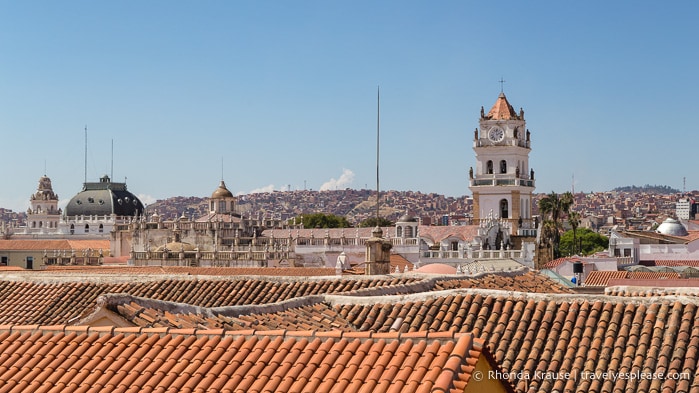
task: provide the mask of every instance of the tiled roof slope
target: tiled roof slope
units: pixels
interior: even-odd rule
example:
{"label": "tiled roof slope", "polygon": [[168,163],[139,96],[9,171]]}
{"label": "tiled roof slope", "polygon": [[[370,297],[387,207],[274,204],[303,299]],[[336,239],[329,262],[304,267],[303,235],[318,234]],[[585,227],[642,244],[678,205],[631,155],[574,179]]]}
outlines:
{"label": "tiled roof slope", "polygon": [[650,279],[680,279],[681,277],[677,272],[639,272],[627,271],[593,271],[589,273],[584,282],[584,285],[590,287],[602,287],[607,286],[610,280],[629,279],[647,280]]}
{"label": "tiled roof slope", "polygon": [[53,240],[49,239],[35,240],[6,240],[0,239],[0,249],[5,250],[45,250],[49,251],[62,250],[82,250],[90,248],[94,250],[103,250],[105,254],[109,254],[110,244],[109,240],[69,240],[63,239]]}
{"label": "tiled roof slope", "polygon": [[[461,290],[422,300],[412,300],[411,296],[404,297],[399,302],[392,298],[376,300],[374,304],[337,304],[336,311],[361,331],[388,332],[452,331],[471,332],[488,343],[497,361],[505,371],[512,373],[511,381],[518,392],[600,392],[623,391],[646,392],[699,392],[699,377],[697,363],[699,344],[699,316],[696,299],[685,298],[683,302],[659,299],[644,302],[623,298],[582,295],[521,295],[487,294],[494,291],[476,291],[467,294]],[[614,379],[611,374],[630,373],[686,373],[679,379]],[[551,375],[576,374],[577,379],[555,379],[543,376],[542,372]],[[589,377],[595,373],[609,372],[606,377],[595,380]],[[516,377],[523,374],[530,379]]]}
{"label": "tiled roof slope", "polygon": [[384,276],[377,278],[358,277],[352,278],[290,278],[256,277],[203,277],[179,276],[172,278],[162,279],[156,276],[124,276],[106,278],[99,274],[94,276],[70,275],[52,280],[48,275],[39,274],[40,280],[33,280],[26,277],[20,281],[0,281],[0,296],[3,300],[3,305],[0,309],[0,324],[71,324],[93,308],[98,296],[109,293],[124,293],[139,297],[189,304],[204,307],[215,307],[272,303],[305,296],[323,294],[352,294],[358,296],[371,296],[391,294],[407,294],[449,288],[467,287],[501,289],[524,291],[560,291],[559,285],[536,273],[504,272],[498,274],[484,273],[468,278],[453,279],[441,277],[427,279],[423,277],[410,275]]}
{"label": "tiled roof slope", "polygon": [[493,106],[485,117],[487,119],[502,119],[506,120],[513,119],[519,119],[514,109],[508,101],[504,93],[501,92],[497,100]]}
{"label": "tiled roof slope", "polygon": [[[275,329],[296,330],[319,329],[360,330],[364,325],[353,326],[326,303],[323,297],[306,297],[299,301],[287,301],[270,305],[260,305],[243,309],[234,307],[219,307],[215,309],[192,307],[185,310],[176,304],[124,295],[106,295],[97,300],[99,307],[109,309],[136,326],[149,327],[204,328],[224,328],[230,330],[249,329],[268,330]],[[507,276],[503,275],[486,274],[479,277],[449,280],[434,279],[405,285],[406,291],[397,292],[404,294],[446,289],[469,288],[512,290],[548,293],[568,293],[569,291],[541,275],[532,271],[524,274]],[[369,296],[391,295],[396,292],[389,288],[377,288],[356,291],[356,295]],[[78,323],[88,323],[84,320]]]}
{"label": "tiled roof slope", "polygon": [[308,302],[299,306],[275,310],[268,312],[262,308],[250,308],[248,313],[242,313],[234,315],[227,315],[207,309],[195,310],[199,312],[179,312],[162,304],[150,306],[139,300],[135,299],[128,302],[115,302],[107,307],[135,326],[151,328],[194,328],[205,329],[220,328],[228,331],[253,329],[258,331],[267,330],[322,330],[357,331],[330,306],[326,303],[320,302]]}
{"label": "tiled roof slope", "polygon": [[611,279],[618,279],[627,277],[628,271],[591,271],[586,277],[584,281],[584,285],[587,286],[598,287],[596,286],[602,287],[606,286],[608,281]]}
{"label": "tiled roof slope", "polygon": [[610,286],[605,289],[605,294],[613,296],[651,297],[664,296],[673,296],[677,295],[686,296],[699,296],[699,288],[695,287],[694,288],[686,287],[677,288],[667,287],[650,287],[628,286]]}
{"label": "tiled roof slope", "polygon": [[525,292],[556,293],[569,293],[572,291],[547,277],[539,273],[530,271],[523,274],[512,275],[498,274],[490,274],[482,275],[476,278],[471,278],[445,279],[436,283],[435,290],[440,290],[464,288],[498,289]]}
{"label": "tiled roof slope", "polygon": [[[142,318],[132,318],[132,322],[173,320],[177,323],[193,321],[200,327],[219,327],[237,329],[252,327],[259,329],[309,326],[320,331],[348,323],[348,329],[360,332],[418,334],[445,332],[470,332],[487,343],[499,365],[507,372],[517,392],[602,392],[606,391],[663,392],[699,392],[697,358],[699,354],[699,299],[682,296],[650,299],[576,294],[529,294],[490,290],[464,289],[408,295],[364,298],[330,295],[323,295],[323,302],[313,298],[306,305],[272,309],[271,305],[250,307],[225,316],[222,309],[208,315],[205,311],[178,316],[174,310],[142,307],[131,303],[127,312]],[[639,379],[619,378],[614,381],[614,376],[627,374],[682,373],[672,378]],[[567,374],[578,378],[555,379],[550,376]],[[260,321],[256,326],[246,325],[255,320]],[[150,323],[143,326],[162,326]]]}
{"label": "tiled roof slope", "polygon": [[286,332],[282,331],[234,333],[217,330],[200,331],[159,329],[69,328],[63,326],[38,328],[29,326],[0,329],[0,378],[3,392],[123,392],[127,391],[178,392],[447,392],[465,389],[468,384],[480,382],[473,375],[480,359],[490,360],[484,342],[468,334],[447,333],[402,335],[396,334]]}
{"label": "tiled roof slope", "polygon": [[699,267],[699,260],[680,260],[682,259],[674,260],[666,260],[656,259],[656,260],[644,263],[642,261],[641,265],[652,266],[668,266],[672,267],[683,266]]}
{"label": "tiled roof slope", "polygon": [[550,261],[545,264],[544,267],[547,268],[552,269],[559,266],[560,265],[567,261],[573,261],[571,262],[580,261],[580,258],[576,257],[562,257]]}
{"label": "tiled roof slope", "polygon": [[127,293],[135,296],[189,304],[205,307],[271,303],[304,296],[328,293],[349,293],[371,288],[398,286],[420,280],[415,278],[397,278],[393,277],[342,279],[275,279],[271,278],[261,279],[248,278],[224,279],[197,279],[181,277],[176,279],[150,279],[138,281],[114,282],[104,283],[99,281],[93,282],[59,281],[0,281],[0,297],[3,302],[0,312],[0,324],[70,324],[80,316],[94,307],[98,296],[108,293]]}
{"label": "tiled roof slope", "polygon": [[[224,328],[228,330],[234,330],[255,328],[261,330],[277,329],[294,330],[321,329],[358,330],[327,304],[323,297],[304,297],[273,304],[241,307],[220,307],[213,309],[192,306],[135,297],[128,295],[113,295],[101,296],[97,301],[98,309],[104,308],[114,312],[135,326],[148,327],[207,328]],[[517,275],[504,275],[484,274],[479,277],[450,280],[431,279],[402,286],[405,290],[400,291],[385,287],[369,288],[355,292],[356,296],[375,296],[414,293],[455,288],[485,288],[509,290],[526,290],[530,292],[547,292],[547,290],[558,293],[568,292],[567,289],[555,284],[544,276],[533,272]],[[77,323],[89,324],[90,316]]]}

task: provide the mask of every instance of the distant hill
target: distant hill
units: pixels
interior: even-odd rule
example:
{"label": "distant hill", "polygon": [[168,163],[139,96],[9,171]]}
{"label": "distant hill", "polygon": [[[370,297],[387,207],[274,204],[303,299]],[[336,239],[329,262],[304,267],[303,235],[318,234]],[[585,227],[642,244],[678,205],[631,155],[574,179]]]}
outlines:
{"label": "distant hill", "polygon": [[618,187],[612,190],[614,191],[621,192],[646,193],[659,194],[673,194],[680,193],[680,190],[675,189],[668,186],[660,185],[649,185],[647,184],[643,186],[634,186],[636,185],[628,186]]}
{"label": "distant hill", "polygon": [[[242,195],[238,195],[238,211],[245,216],[251,215],[287,219],[301,214],[316,213],[332,214],[346,217],[351,222],[356,224],[375,214],[376,202],[375,192],[371,190],[358,190],[346,189],[329,191],[279,191]],[[470,200],[468,196],[455,198],[433,193],[428,194],[410,191],[381,191],[381,215],[394,222],[406,212],[422,218],[429,217],[436,220],[447,214],[462,214],[470,210]],[[149,213],[158,213],[162,218],[170,219],[184,215],[191,218],[200,217],[208,213],[208,198],[192,197],[173,197],[163,200],[159,200],[147,206]]]}

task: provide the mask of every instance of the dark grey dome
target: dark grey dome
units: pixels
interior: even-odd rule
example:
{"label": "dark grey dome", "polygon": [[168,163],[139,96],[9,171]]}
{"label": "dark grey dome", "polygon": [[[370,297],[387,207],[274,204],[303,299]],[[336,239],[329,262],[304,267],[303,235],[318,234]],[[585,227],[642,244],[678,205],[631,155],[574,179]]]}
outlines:
{"label": "dark grey dome", "polygon": [[84,183],[83,190],[73,197],[66,206],[64,212],[65,216],[72,216],[109,215],[114,214],[118,216],[139,216],[143,214],[144,206],[140,200],[133,194],[127,190],[125,183],[117,183],[111,182],[109,176],[103,176],[98,183]]}

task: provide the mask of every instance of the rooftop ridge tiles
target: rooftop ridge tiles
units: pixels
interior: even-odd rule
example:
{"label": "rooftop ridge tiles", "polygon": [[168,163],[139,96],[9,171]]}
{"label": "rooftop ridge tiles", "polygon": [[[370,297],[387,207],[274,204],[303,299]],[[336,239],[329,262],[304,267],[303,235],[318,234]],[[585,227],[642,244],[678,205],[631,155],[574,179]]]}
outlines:
{"label": "rooftop ridge tiles", "polygon": [[215,315],[219,315],[229,317],[238,317],[242,315],[256,314],[275,313],[305,306],[310,306],[325,302],[324,295],[306,295],[308,296],[297,297],[272,303],[254,305],[241,305],[217,307],[208,309]]}
{"label": "rooftop ridge tiles", "polygon": [[316,339],[325,340],[348,340],[373,341],[380,340],[404,342],[408,341],[423,340],[431,342],[437,341],[443,343],[473,336],[472,332],[458,332],[454,331],[436,332],[423,331],[406,333],[396,332],[345,332],[340,330],[320,331],[310,330],[306,331],[286,330],[251,330],[235,331],[220,329],[188,329],[166,328],[118,327],[107,328],[101,327],[56,325],[50,326],[28,325],[9,326],[5,325],[0,326],[0,332],[41,334],[73,333],[91,335],[97,333],[99,337],[107,333],[113,336],[124,335],[145,336],[149,337],[158,336],[163,337],[167,335],[191,337],[197,339],[217,337],[222,339],[228,337],[234,339],[242,337],[247,338],[255,337],[272,339],[277,338],[296,340],[306,339],[310,341]]}
{"label": "rooftop ridge tiles", "polygon": [[376,296],[365,296],[359,297],[334,294],[323,294],[326,303],[334,307],[349,305],[369,306],[378,304],[395,303],[405,303],[419,301],[427,301],[439,299],[452,295],[479,295],[485,297],[503,297],[516,300],[520,299],[538,301],[552,301],[558,304],[582,301],[598,301],[608,303],[615,303],[652,304],[661,301],[678,301],[683,304],[699,304],[699,298],[693,296],[679,295],[662,295],[650,297],[628,296],[618,296],[603,294],[569,293],[540,293],[506,290],[471,288],[452,289],[411,294]]}
{"label": "rooftop ridge tiles", "polygon": [[632,286],[626,285],[613,285],[605,288],[605,294],[608,295],[629,297],[628,293],[637,293],[637,295],[631,297],[646,297],[649,295],[657,297],[680,296],[699,296],[699,288],[695,287],[664,287],[636,285]]}

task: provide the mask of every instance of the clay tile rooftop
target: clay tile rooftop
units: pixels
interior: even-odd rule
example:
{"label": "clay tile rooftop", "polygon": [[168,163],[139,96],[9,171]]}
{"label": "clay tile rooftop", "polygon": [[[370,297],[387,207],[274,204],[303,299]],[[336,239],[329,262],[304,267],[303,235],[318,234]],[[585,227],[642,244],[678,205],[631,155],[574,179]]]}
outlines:
{"label": "clay tile rooftop", "polygon": [[138,271],[125,267],[110,272],[78,268],[31,273],[0,271],[0,293],[4,303],[0,310],[0,392],[102,391],[223,392],[424,392],[699,392],[697,361],[699,345],[699,300],[697,289],[610,287],[605,294],[584,294],[565,287],[536,272],[522,271],[452,275],[393,274],[384,276],[342,276],[246,275],[224,270],[205,273],[195,269],[148,268]]}
{"label": "clay tile rooftop", "polygon": [[484,380],[479,373],[490,370],[491,374],[504,374],[488,351],[484,341],[471,334],[428,334],[420,339],[404,338],[398,333],[374,337],[369,333],[353,336],[315,337],[313,332],[296,332],[280,330],[265,334],[250,332],[229,333],[207,330],[179,330],[115,329],[111,332],[88,329],[76,332],[58,327],[17,326],[0,328],[0,348],[4,356],[0,357],[0,378],[4,392],[40,391],[145,391],[290,392],[294,391],[449,392],[457,386],[480,390],[498,383],[501,391],[512,392],[512,387],[504,380]]}

